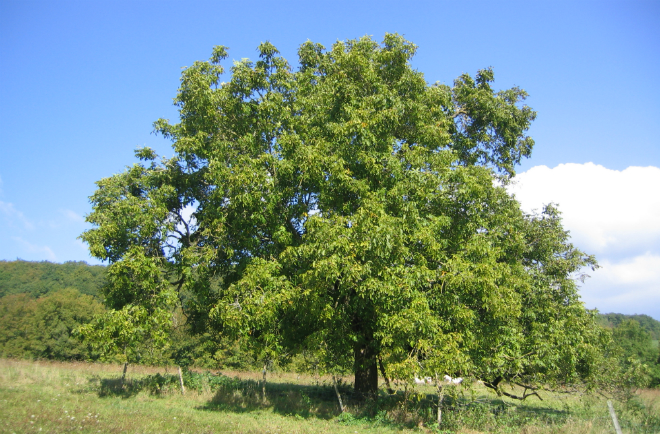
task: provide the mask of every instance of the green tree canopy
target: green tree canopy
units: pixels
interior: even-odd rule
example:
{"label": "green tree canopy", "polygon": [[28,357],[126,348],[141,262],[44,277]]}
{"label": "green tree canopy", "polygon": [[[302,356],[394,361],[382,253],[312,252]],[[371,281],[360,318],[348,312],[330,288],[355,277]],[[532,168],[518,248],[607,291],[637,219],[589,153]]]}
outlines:
{"label": "green tree canopy", "polygon": [[226,47],[216,47],[209,62],[197,62],[183,71],[177,98],[181,122],[156,121],[155,130],[173,142],[175,157],[161,159],[148,147],[135,151],[142,162],[100,182],[92,198],[93,210],[86,220],[96,226],[82,235],[94,256],[110,262],[105,298],[115,310],[137,305],[157,310],[174,290],[192,324],[231,336],[245,336],[264,358],[304,350],[316,352],[328,369],[351,369],[355,374],[355,388],[359,396],[373,395],[377,389],[377,360],[381,359],[389,375],[402,378],[437,373],[472,375],[497,388],[501,379],[531,383],[590,379],[599,358],[599,347],[607,338],[580,302],[574,278],[584,266],[595,266],[595,260],[571,246],[557,209],[550,205],[539,214],[527,215],[503,187],[515,173],[515,166],[532,152],[533,141],[525,134],[536,113],[521,103],[528,95],[521,89],[493,90],[493,70],[461,75],[452,85],[430,84],[409,63],[418,47],[395,34],[387,34],[380,44],[367,37],[334,44],[330,50],[309,41],[299,48],[299,66],[295,71],[269,42],[259,45],[259,60],[234,62],[230,80],[222,83]]}

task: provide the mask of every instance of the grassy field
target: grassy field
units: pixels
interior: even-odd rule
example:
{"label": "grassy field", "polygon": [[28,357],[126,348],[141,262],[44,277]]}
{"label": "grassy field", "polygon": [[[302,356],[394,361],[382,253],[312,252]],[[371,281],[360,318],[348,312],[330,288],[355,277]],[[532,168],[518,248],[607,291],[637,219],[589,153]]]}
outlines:
{"label": "grassy field", "polygon": [[[406,391],[401,386],[395,396],[382,395],[377,404],[357,406],[350,402],[350,386],[341,386],[342,396],[348,406],[348,413],[341,414],[330,378],[281,373],[269,374],[266,403],[261,398],[260,373],[224,372],[220,375],[190,374],[186,378],[190,387],[184,396],[180,394],[174,368],[130,367],[124,388],[120,384],[121,366],[78,363],[58,363],[0,359],[0,432],[13,433],[110,433],[121,432],[144,433],[327,433],[450,432],[475,434],[482,432],[515,433],[614,433],[604,397],[542,393],[543,401],[531,397],[523,402],[496,398],[480,386],[456,388],[447,399],[442,427],[433,425],[436,399],[432,385]],[[644,390],[626,403],[614,402],[622,427],[626,433],[660,433],[660,390]]]}

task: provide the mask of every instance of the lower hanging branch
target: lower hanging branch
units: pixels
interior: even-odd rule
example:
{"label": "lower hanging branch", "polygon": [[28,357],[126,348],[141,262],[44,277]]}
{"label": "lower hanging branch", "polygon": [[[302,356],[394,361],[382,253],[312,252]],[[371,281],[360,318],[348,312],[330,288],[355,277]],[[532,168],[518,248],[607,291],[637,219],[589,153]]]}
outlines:
{"label": "lower hanging branch", "polygon": [[543,400],[537,392],[535,392],[527,394],[527,390],[526,388],[522,396],[520,396],[508,393],[504,391],[501,391],[501,394],[510,398],[518,400],[525,400],[527,397],[532,396],[536,396],[539,400],[543,401]]}
{"label": "lower hanging branch", "polygon": [[499,397],[501,394],[501,392],[499,388],[499,383],[501,382],[502,378],[503,377],[496,377],[492,382],[484,381],[483,384],[487,387],[494,390],[497,394]]}
{"label": "lower hanging branch", "polygon": [[[538,389],[531,386],[519,383],[513,382],[511,383],[524,389],[522,396],[516,395],[502,390],[498,387],[503,378],[498,376],[494,381],[490,382],[484,382],[484,386],[494,390],[499,397],[503,395],[510,398],[518,400],[524,400],[531,396],[536,396],[539,400],[543,401],[543,400],[537,391]],[[532,393],[528,393],[529,390]]]}
{"label": "lower hanging branch", "polygon": [[[524,390],[522,398],[513,398],[515,399],[519,399],[523,400],[530,396],[536,396],[539,400],[543,401],[543,400],[537,391],[538,389],[531,386],[519,383],[514,382],[513,384],[514,384],[525,389]],[[532,393],[527,393],[528,391],[532,391]]]}

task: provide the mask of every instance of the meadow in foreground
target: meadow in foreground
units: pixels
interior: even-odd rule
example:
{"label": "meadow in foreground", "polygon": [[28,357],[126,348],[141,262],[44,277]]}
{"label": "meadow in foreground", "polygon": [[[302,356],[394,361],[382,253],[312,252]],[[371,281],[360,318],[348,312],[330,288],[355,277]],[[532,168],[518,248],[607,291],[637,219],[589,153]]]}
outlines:
{"label": "meadow in foreground", "polygon": [[[36,432],[55,433],[70,432],[93,433],[135,432],[144,433],[314,433],[439,432],[473,433],[487,432],[510,433],[614,433],[604,397],[543,393],[543,402],[533,397],[521,402],[498,398],[479,386],[456,389],[454,395],[447,398],[442,427],[434,425],[436,396],[431,385],[413,389],[401,387],[393,397],[383,394],[377,403],[358,406],[350,401],[350,387],[339,387],[349,411],[341,415],[330,378],[276,372],[269,376],[266,403],[262,399],[258,372],[188,373],[185,378],[189,386],[185,395],[181,396],[175,369],[130,366],[128,378],[121,387],[121,366],[83,363],[36,362],[0,359],[0,432],[15,433]],[[660,433],[660,390],[644,390],[626,402],[614,402],[620,422],[625,433]]]}

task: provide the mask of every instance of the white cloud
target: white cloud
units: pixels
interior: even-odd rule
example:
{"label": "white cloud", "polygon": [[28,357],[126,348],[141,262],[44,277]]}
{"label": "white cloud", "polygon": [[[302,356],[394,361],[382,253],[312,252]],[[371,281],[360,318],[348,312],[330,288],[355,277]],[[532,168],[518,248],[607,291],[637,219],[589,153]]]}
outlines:
{"label": "white cloud", "polygon": [[18,220],[24,228],[30,230],[34,229],[34,225],[26,218],[22,212],[16,209],[12,203],[4,202],[0,201],[0,213],[4,214],[8,221],[8,226],[13,226]]}
{"label": "white cloud", "polygon": [[611,170],[592,163],[584,164],[563,164],[551,169],[545,166],[538,166],[516,176],[515,183],[509,189],[521,203],[524,210],[541,209],[543,205],[552,202],[557,203],[563,214],[564,227],[571,231],[572,238],[576,246],[591,253],[605,253],[641,251],[652,249],[660,243],[660,169],[656,167],[630,167],[622,171]]}
{"label": "white cloud", "polygon": [[555,202],[562,213],[564,226],[571,234],[572,241],[579,249],[595,255],[602,268],[595,271],[582,287],[581,294],[588,308],[598,308],[601,312],[646,313],[660,320],[660,193],[660,167],[630,167],[622,171],[611,170],[592,163],[580,164],[563,164],[551,169],[545,166],[538,166],[518,175],[509,189],[520,202],[524,210],[541,209],[545,203]]}
{"label": "white cloud", "polygon": [[604,260],[601,265],[602,271],[600,278],[607,280],[611,285],[633,285],[648,284],[660,280],[660,255],[655,255],[648,252],[646,254],[615,263],[608,260]]}
{"label": "white cloud", "polygon": [[602,312],[644,313],[660,319],[660,255],[647,252],[647,253],[620,261],[611,261],[607,259],[600,261],[601,268],[592,273],[592,278],[587,280],[583,286],[581,292],[583,300],[588,307],[596,307]]}
{"label": "white cloud", "polygon": [[53,262],[57,260],[56,256],[50,247],[46,246],[39,246],[31,243],[19,237],[10,237],[15,241],[19,243],[27,253],[34,253],[41,254],[45,255],[47,259]]}

